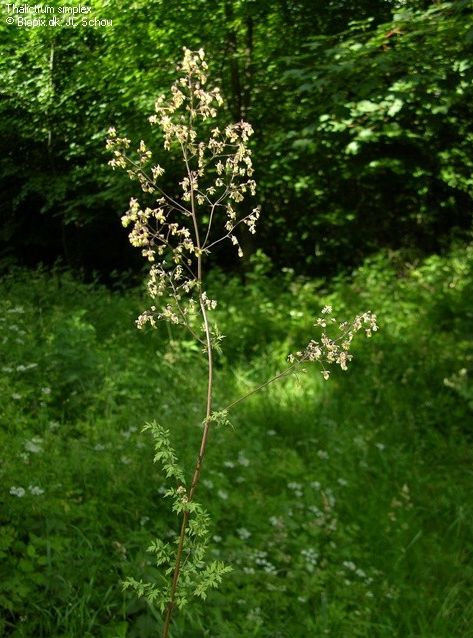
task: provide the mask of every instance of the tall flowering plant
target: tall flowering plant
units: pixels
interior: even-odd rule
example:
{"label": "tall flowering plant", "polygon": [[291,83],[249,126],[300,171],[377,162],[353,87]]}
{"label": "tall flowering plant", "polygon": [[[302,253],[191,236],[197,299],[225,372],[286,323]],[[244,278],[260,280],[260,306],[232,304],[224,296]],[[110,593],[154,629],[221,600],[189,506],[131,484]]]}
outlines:
{"label": "tall flowering plant", "polygon": [[150,266],[146,285],[152,304],[136,319],[139,330],[149,323],[154,329],[160,320],[183,326],[202,347],[206,357],[208,374],[206,403],[201,442],[189,483],[171,445],[169,431],[156,422],[146,425],[155,438],[155,461],[160,462],[172,484],[165,496],[172,500],[172,508],[180,517],[180,526],[173,543],[156,540],[149,547],[164,575],[162,585],[129,579],[124,583],[150,602],[159,606],[164,615],[162,637],[167,638],[175,609],[183,607],[193,595],[205,598],[210,587],[216,587],[231,568],[219,561],[207,562],[209,520],[205,511],[195,498],[202,471],[210,429],[213,423],[226,421],[228,410],[249,396],[273,382],[300,370],[305,363],[318,362],[325,380],[329,376],[331,364],[338,364],[344,371],[351,358],[349,351],[354,334],[363,329],[369,337],[377,328],[375,315],[367,312],[339,325],[327,305],[315,324],[323,330],[319,341],[311,340],[303,350],[289,356],[286,369],[221,409],[213,410],[213,353],[222,337],[210,318],[218,302],[208,296],[205,287],[205,261],[215,244],[228,240],[243,257],[237,234],[238,227],[245,227],[254,234],[260,214],[259,206],[242,210],[241,203],[256,192],[249,140],[253,132],[251,125],[242,121],[222,128],[216,125],[217,112],[223,101],[218,88],[207,88],[207,65],[203,49],[196,52],[184,48],[183,60],[178,67],[179,79],[172,85],[170,95],[158,97],[150,123],[160,129],[165,151],[179,154],[182,160],[183,173],[177,194],[169,195],[160,187],[160,178],[165,172],[143,140],[133,152],[129,138],[119,137],[114,127],[108,131],[107,148],[112,154],[111,167],[127,170],[129,177],[140,185],[143,197],[153,202],[151,206],[142,205],[138,198],[132,198],[122,220],[132,245],[140,249]]}

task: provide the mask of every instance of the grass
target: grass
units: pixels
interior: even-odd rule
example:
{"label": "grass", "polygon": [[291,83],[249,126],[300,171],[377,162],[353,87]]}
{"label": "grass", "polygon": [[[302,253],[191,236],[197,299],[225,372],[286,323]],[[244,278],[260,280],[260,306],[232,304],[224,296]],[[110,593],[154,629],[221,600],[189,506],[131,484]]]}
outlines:
{"label": "grass", "polygon": [[[328,290],[319,282],[300,281],[287,273],[270,278],[259,263],[245,285],[214,272],[210,285],[220,302],[217,318],[225,338],[216,373],[217,408],[282,368],[286,354],[298,348],[311,334],[312,318],[324,303],[331,303],[340,318],[370,308],[380,316],[381,333],[358,346],[351,369],[324,383],[318,370],[275,385],[238,406],[231,414],[232,426],[213,431],[199,496],[213,519],[212,554],[234,566],[220,590],[177,617],[172,638],[205,637],[462,638],[473,636],[471,417],[473,407],[471,325],[473,306],[471,295],[473,250],[461,245],[444,256],[409,265],[399,254],[376,256],[350,278],[332,282]],[[120,292],[78,282],[67,272],[16,271],[3,278],[1,286],[0,477],[0,635],[37,638],[144,638],[159,635],[160,614],[120,588],[123,577],[160,578],[146,549],[154,537],[164,537],[178,522],[162,498],[165,482],[152,462],[152,440],[140,430],[145,421],[154,418],[171,429],[181,459],[189,468],[197,450],[203,411],[205,372],[193,345],[176,332],[137,332],[132,322],[145,303],[139,290]],[[12,487],[26,491],[22,497],[9,493]]]}

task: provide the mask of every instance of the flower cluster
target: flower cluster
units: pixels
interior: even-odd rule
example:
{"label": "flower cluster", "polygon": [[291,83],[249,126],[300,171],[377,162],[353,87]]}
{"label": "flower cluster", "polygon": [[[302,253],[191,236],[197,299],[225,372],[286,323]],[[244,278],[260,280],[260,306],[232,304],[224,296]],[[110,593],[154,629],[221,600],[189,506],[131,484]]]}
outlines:
{"label": "flower cluster", "polygon": [[[332,314],[332,307],[327,305],[322,310],[314,325],[323,329],[320,340],[310,340],[304,349],[288,356],[289,363],[319,362],[322,367],[321,373],[326,381],[330,375],[330,370],[324,366],[334,364],[339,365],[342,370],[346,371],[352,358],[350,350],[354,336],[357,332],[364,331],[367,337],[371,337],[373,332],[378,330],[376,315],[369,311],[356,316],[351,322],[338,323],[336,319]],[[328,336],[328,329],[331,325],[338,327],[338,334],[335,338]]]}
{"label": "flower cluster", "polygon": [[[24,497],[27,493],[26,489],[20,486],[12,486],[9,491],[10,495],[20,498]],[[28,486],[28,490],[32,496],[39,496],[44,494],[44,489],[38,486],[32,485],[31,484]]]}
{"label": "flower cluster", "polygon": [[[236,232],[237,227],[242,224],[253,234],[260,214],[259,206],[244,214],[239,213],[238,207],[247,195],[255,195],[256,186],[248,141],[253,133],[251,125],[243,121],[221,128],[213,122],[223,101],[218,88],[207,89],[207,67],[204,51],[193,52],[184,47],[184,57],[177,70],[182,74],[171,88],[171,97],[160,96],[155,103],[155,114],[149,118],[150,124],[160,126],[166,151],[177,150],[182,158],[184,173],[180,183],[180,194],[171,197],[163,191],[158,182],[165,171],[160,165],[153,162],[152,153],[143,140],[134,154],[130,152],[130,139],[119,137],[114,127],[108,130],[107,148],[113,155],[110,166],[127,170],[130,178],[138,181],[145,196],[152,196],[153,200],[148,207],[132,197],[128,209],[122,218],[123,225],[131,228],[129,234],[130,243],[141,250],[144,257],[153,264],[149,273],[148,290],[152,298],[163,297],[161,307],[153,306],[139,317],[137,324],[139,328],[148,323],[155,326],[157,318],[189,326],[187,314],[193,312],[193,307],[182,300],[196,292],[202,296],[201,283],[202,259],[215,244],[227,239],[236,246],[239,256],[243,255]],[[211,309],[213,305],[200,297],[200,303]],[[216,222],[220,218],[220,229],[216,229]]]}

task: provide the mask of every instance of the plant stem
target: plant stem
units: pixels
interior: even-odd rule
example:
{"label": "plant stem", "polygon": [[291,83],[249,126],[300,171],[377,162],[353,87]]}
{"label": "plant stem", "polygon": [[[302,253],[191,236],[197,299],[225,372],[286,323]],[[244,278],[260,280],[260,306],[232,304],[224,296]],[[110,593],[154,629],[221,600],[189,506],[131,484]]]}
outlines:
{"label": "plant stem", "polygon": [[[210,428],[210,417],[212,410],[213,368],[211,335],[205,302],[200,288],[199,293],[199,301],[204,327],[208,360],[208,376],[206,410],[203,432],[199,451],[190,488],[187,495],[187,502],[190,503],[193,499],[201,474]],[[173,613],[175,606],[175,601],[181,567],[184,544],[190,513],[186,509],[183,514],[178,545],[169,601],[167,606],[163,628],[162,638],[168,638]],[[190,190],[191,196],[191,212],[194,228],[197,250],[197,279],[200,287],[202,280],[202,257],[199,233],[195,205],[194,190],[192,186],[192,176],[186,151],[183,147],[183,154],[191,186]]]}
{"label": "plant stem", "polygon": [[[200,293],[200,306],[203,317],[206,337],[208,360],[208,383],[207,394],[206,415],[199,453],[197,459],[190,489],[187,496],[188,502],[192,502],[200,477],[207,444],[210,427],[210,418],[212,407],[213,369],[212,351],[210,329],[205,304]],[[169,634],[169,630],[175,605],[175,599],[179,578],[183,551],[186,532],[189,519],[189,511],[185,510],[183,513],[177,553],[172,582],[170,599],[167,606],[164,625],[163,627],[162,638],[168,638]]]}
{"label": "plant stem", "polygon": [[171,589],[171,596],[166,609],[165,621],[163,627],[162,638],[168,638],[170,625],[175,604],[175,596],[177,588],[180,570],[186,529],[189,516],[189,512],[184,510],[182,521],[177,554]]}
{"label": "plant stem", "polygon": [[244,400],[266,387],[272,383],[291,374],[296,366],[300,365],[300,361],[294,363],[289,366],[283,371],[279,373],[267,380],[263,383],[257,386],[247,393],[243,395],[229,404],[224,407],[223,410],[227,411]]}

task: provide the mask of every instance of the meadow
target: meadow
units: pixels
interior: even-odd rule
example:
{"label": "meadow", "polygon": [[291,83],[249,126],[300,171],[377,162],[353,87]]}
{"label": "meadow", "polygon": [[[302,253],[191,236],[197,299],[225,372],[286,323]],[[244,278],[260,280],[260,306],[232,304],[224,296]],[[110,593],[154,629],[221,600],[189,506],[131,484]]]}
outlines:
{"label": "meadow", "polygon": [[[285,358],[315,334],[314,319],[325,304],[330,304],[340,319],[369,309],[377,313],[380,329],[372,338],[357,342],[349,372],[337,371],[325,382],[318,368],[308,366],[305,374],[275,383],[233,409],[228,426],[213,427],[198,496],[212,518],[212,554],[233,567],[218,590],[176,615],[173,638],[306,638],[473,638],[472,385],[473,246],[459,243],[444,255],[418,259],[404,252],[380,252],[351,274],[326,281],[295,277],[289,269],[275,275],[261,253],[243,279],[214,270],[207,286],[220,303],[212,313],[225,337],[216,365],[215,385],[216,407],[223,406],[285,367]],[[121,587],[124,578],[160,579],[147,548],[154,538],[173,534],[179,521],[163,499],[165,479],[153,459],[153,440],[141,427],[153,418],[171,430],[173,442],[185,467],[191,467],[203,425],[206,373],[195,344],[165,323],[156,330],[137,331],[134,321],[143,308],[145,291],[120,274],[107,287],[58,268],[29,270],[11,269],[0,282],[0,421],[0,635],[15,638],[148,638],[158,635],[162,614]]]}

